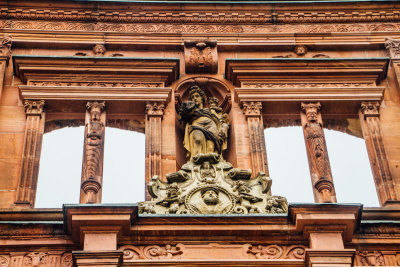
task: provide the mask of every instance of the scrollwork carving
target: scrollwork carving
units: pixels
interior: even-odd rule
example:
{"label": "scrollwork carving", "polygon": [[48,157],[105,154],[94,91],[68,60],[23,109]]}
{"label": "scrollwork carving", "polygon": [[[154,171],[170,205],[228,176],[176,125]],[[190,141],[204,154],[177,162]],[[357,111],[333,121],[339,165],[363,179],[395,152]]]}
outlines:
{"label": "scrollwork carving", "polygon": [[9,256],[1,255],[0,256],[0,267],[6,267],[10,266],[10,258]]}
{"label": "scrollwork carving", "polygon": [[185,67],[186,73],[216,73],[218,69],[218,61],[217,50],[216,45],[217,45],[215,41],[185,41]]}
{"label": "scrollwork carving", "polygon": [[306,247],[301,245],[287,246],[269,245],[267,246],[260,245],[256,246],[250,246],[247,251],[248,255],[253,255],[254,258],[259,259],[300,259],[304,260],[305,256],[305,251]]}
{"label": "scrollwork carving", "polygon": [[159,245],[143,246],[134,246],[128,245],[120,248],[123,252],[123,258],[124,262],[131,262],[136,260],[145,259],[155,260],[160,259],[179,259],[181,254],[184,254],[179,244],[175,246],[173,245],[157,246]]}

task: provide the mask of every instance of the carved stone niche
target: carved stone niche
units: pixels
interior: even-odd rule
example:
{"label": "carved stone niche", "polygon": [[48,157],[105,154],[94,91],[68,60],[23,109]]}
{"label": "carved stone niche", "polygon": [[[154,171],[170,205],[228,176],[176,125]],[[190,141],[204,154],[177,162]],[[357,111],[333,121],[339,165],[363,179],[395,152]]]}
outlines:
{"label": "carved stone niche", "polygon": [[195,41],[184,41],[185,66],[185,73],[217,73],[218,69],[217,41],[201,40],[197,40]]}

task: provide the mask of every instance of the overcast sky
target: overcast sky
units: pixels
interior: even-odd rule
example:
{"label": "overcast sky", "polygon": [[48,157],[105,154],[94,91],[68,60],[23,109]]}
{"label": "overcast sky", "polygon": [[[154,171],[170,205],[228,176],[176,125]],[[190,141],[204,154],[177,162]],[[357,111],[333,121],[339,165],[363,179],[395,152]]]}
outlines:
{"label": "overcast sky", "polygon": [[[36,208],[60,208],[63,203],[79,203],[79,192],[81,175],[84,127],[65,128],[44,134],[36,202]],[[103,188],[103,203],[132,203],[144,200],[144,172],[145,160],[144,135],[139,133],[106,127]],[[314,202],[303,134],[301,127],[285,127],[283,128],[270,128],[265,131],[268,161],[270,176],[273,180],[272,194],[286,196],[289,202]],[[337,195],[338,202],[345,203],[362,203],[366,206],[373,207],[379,205],[367,154],[364,140],[339,132],[331,130],[325,130],[329,156]]]}

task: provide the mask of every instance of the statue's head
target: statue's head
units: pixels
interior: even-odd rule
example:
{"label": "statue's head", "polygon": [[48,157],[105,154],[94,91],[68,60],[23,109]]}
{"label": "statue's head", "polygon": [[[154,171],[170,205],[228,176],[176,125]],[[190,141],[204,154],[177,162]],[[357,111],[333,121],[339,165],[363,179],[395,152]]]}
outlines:
{"label": "statue's head", "polygon": [[201,191],[201,196],[205,204],[206,203],[208,205],[214,205],[218,204],[219,201],[218,192],[216,189],[210,188],[206,188]]}
{"label": "statue's head", "polygon": [[197,107],[199,107],[203,108],[205,105],[206,100],[206,96],[204,92],[199,86],[195,85],[193,85],[189,90],[189,100],[195,102]]}

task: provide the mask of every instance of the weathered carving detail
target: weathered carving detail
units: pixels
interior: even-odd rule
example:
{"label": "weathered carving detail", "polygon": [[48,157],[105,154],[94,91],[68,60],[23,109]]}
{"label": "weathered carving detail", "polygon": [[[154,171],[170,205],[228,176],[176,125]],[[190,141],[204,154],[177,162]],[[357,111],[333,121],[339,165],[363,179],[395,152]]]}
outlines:
{"label": "weathered carving detail", "polygon": [[100,44],[96,44],[92,49],[93,52],[95,56],[102,56],[106,53],[106,49],[104,45]]}
{"label": "weathered carving detail", "polygon": [[10,257],[5,255],[0,255],[0,267],[6,267],[10,266]]}
{"label": "weathered carving detail", "polygon": [[243,110],[245,115],[248,116],[260,116],[262,111],[262,103],[260,102],[243,102]]}
{"label": "weathered carving detail", "polygon": [[389,38],[387,37],[385,40],[385,44],[386,48],[389,52],[390,56],[392,59],[396,58],[400,58],[400,40]]}
{"label": "weathered carving detail", "polygon": [[307,46],[303,45],[297,45],[296,47],[295,45],[294,51],[297,56],[302,56],[306,55],[308,51]]}
{"label": "weathered carving detail", "polygon": [[382,253],[383,252],[374,251],[372,252],[364,251],[362,252],[357,252],[357,254],[356,254],[359,259],[360,264],[363,266],[383,266],[385,265],[384,261],[384,257]]}
{"label": "weathered carving detail", "polygon": [[165,103],[163,102],[147,102],[146,104],[146,108],[145,112],[147,116],[163,116],[164,114],[165,107]]}
{"label": "weathered carving detail", "polygon": [[98,194],[101,188],[102,180],[102,169],[104,142],[105,118],[105,102],[89,101],[86,106],[86,133],[82,175],[81,194],[81,203],[100,203],[101,196]]}
{"label": "weathered carving detail", "polygon": [[129,245],[118,248],[123,251],[123,262],[131,262],[136,260],[145,259],[155,260],[156,259],[180,259],[180,256],[183,252],[179,244],[175,246],[171,245],[159,246],[155,245],[143,247],[144,246],[133,246]]}
{"label": "weathered carving detail", "polygon": [[217,49],[216,45],[217,45],[216,41],[210,41],[185,41],[184,54],[185,52],[185,69],[186,73],[217,73],[218,69],[218,60]]}
{"label": "weathered carving detail", "polygon": [[312,182],[314,189],[314,195],[316,202],[331,202],[336,203],[336,198],[327,150],[323,129],[321,116],[320,113],[321,104],[318,102],[307,103],[301,102],[301,108],[302,112],[301,116],[307,151]]}
{"label": "weathered carving detail", "polygon": [[8,61],[9,58],[11,58],[12,52],[11,48],[12,44],[12,38],[8,36],[4,36],[0,41],[0,56],[6,56]]}
{"label": "weathered carving detail", "polygon": [[36,115],[41,116],[43,112],[44,104],[45,106],[45,101],[43,100],[25,100],[24,103],[25,111],[27,115]]}
{"label": "weathered carving detail", "polygon": [[398,196],[394,186],[394,182],[392,177],[381,134],[379,114],[380,104],[377,102],[361,102],[360,120],[366,142],[368,152],[370,159],[379,199],[382,205],[388,200],[398,200]]}
{"label": "weathered carving detail", "polygon": [[73,262],[72,253],[64,253],[61,258],[61,266],[64,267],[71,267],[73,266]]}
{"label": "weathered carving detail", "polygon": [[254,82],[243,82],[242,84],[242,88],[319,88],[340,87],[370,87],[375,85],[372,83],[363,82],[355,83],[326,83],[322,82],[318,83],[286,83]]}
{"label": "weathered carving detail", "polygon": [[250,255],[254,255],[253,257],[257,259],[300,259],[304,260],[305,258],[305,251],[306,247],[301,245],[287,246],[270,245],[266,246],[259,245],[257,246],[250,246],[247,252]]}
{"label": "weathered carving detail", "polygon": [[28,85],[39,86],[69,86],[100,87],[126,87],[130,88],[135,87],[163,87],[163,83],[161,82],[148,82],[150,83],[144,82],[109,82],[105,81],[103,82],[95,81],[97,82],[92,81],[80,82],[69,82],[49,81],[30,81]]}
{"label": "weathered carving detail", "polygon": [[38,267],[46,264],[48,256],[48,254],[43,252],[33,252],[26,255],[25,254],[24,261],[24,266],[28,267]]}

